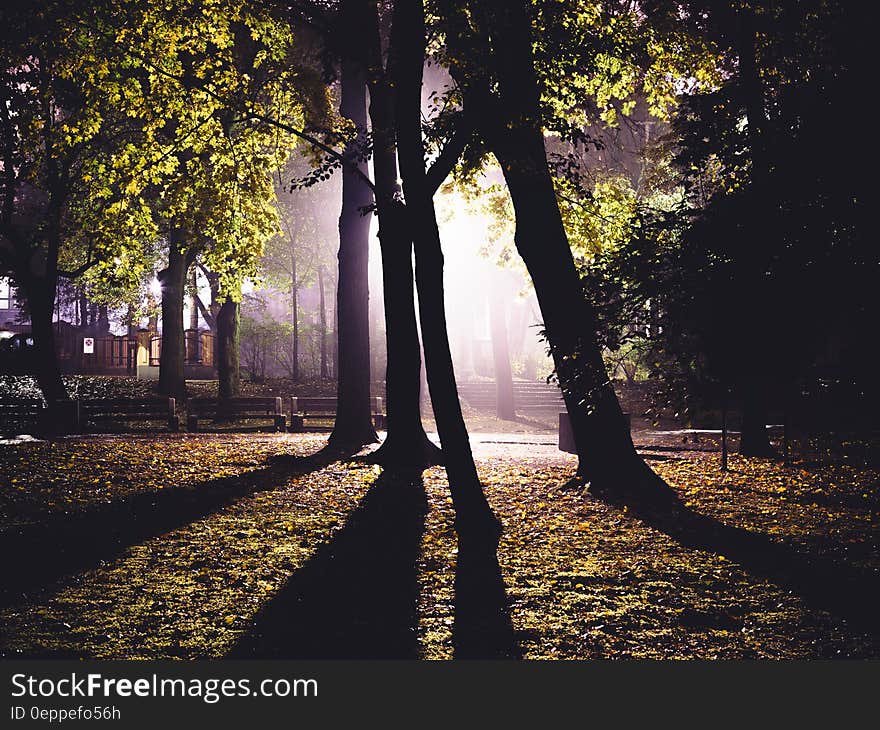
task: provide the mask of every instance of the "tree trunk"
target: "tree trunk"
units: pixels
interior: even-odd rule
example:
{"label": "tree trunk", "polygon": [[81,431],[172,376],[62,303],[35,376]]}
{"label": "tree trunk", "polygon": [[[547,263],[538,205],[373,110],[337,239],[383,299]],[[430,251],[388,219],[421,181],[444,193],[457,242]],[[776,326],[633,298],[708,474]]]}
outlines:
{"label": "tree trunk", "polygon": [[414,286],[412,262],[412,242],[406,230],[405,208],[398,202],[392,200],[379,210],[381,254],[382,260],[386,322],[387,363],[386,368],[387,422],[387,438],[374,457],[380,464],[419,468],[441,461],[439,451],[428,439],[421,422],[419,403],[421,358],[414,302]]}
{"label": "tree trunk", "polygon": [[319,337],[320,365],[320,377],[323,381],[329,378],[328,367],[327,338],[327,320],[324,283],[323,266],[318,266],[318,273],[319,301]]}
{"label": "tree trunk", "polygon": [[136,337],[139,328],[134,315],[134,307],[130,303],[127,308],[125,319],[128,337]]}
{"label": "tree trunk", "polygon": [[[52,154],[48,154],[46,163],[48,203],[43,225],[46,246],[44,258],[40,261],[39,248],[30,253],[24,269],[17,278],[25,286],[31,318],[31,332],[34,339],[35,377],[47,403],[48,411],[47,425],[61,431],[67,430],[67,423],[61,419],[61,401],[68,401],[68,395],[61,376],[56,348],[53,318],[58,280],[58,261],[62,240],[61,226],[65,204],[67,188],[62,179],[58,161]],[[44,134],[48,134],[55,117],[49,108],[49,94],[43,94]],[[7,201],[5,223],[9,221],[14,201]],[[33,268],[43,268],[42,275],[36,274]]]}
{"label": "tree trunk", "polygon": [[215,365],[218,361],[217,316],[218,318],[221,305],[219,301],[219,276],[202,266],[202,270],[205,275],[210,287],[211,298],[209,308],[210,319],[207,320],[214,334],[212,358]]}
{"label": "tree trunk", "polygon": [[189,329],[198,331],[199,326],[198,293],[198,286],[197,271],[196,267],[193,266],[190,284],[192,291],[190,305],[190,314]]}
{"label": "tree trunk", "polygon": [[[370,403],[371,363],[369,308],[369,231],[372,214],[364,210],[374,202],[372,192],[355,171],[346,166],[342,171],[342,207],[338,223],[339,231],[337,304],[337,410],[335,423],[329,442],[333,446],[352,448],[379,441],[372,422]],[[357,162],[358,168],[366,175],[367,163],[358,159],[366,140],[367,118],[366,79],[360,64],[350,59],[342,59],[340,114],[357,125],[358,137],[345,152],[347,159]]]}
{"label": "tree trunk", "polygon": [[298,294],[296,255],[292,249],[291,256],[291,308],[292,330],[291,376],[294,383],[298,383],[300,379],[299,364],[299,327]]}
{"label": "tree trunk", "polygon": [[27,290],[31,322],[31,333],[34,339],[34,375],[49,409],[53,408],[56,402],[68,399],[68,394],[62,379],[56,350],[55,333],[53,325],[53,317],[55,286],[41,279],[30,283]]}
{"label": "tree trunk", "polygon": [[499,419],[506,420],[514,420],[516,416],[515,409],[513,384],[509,352],[506,313],[501,291],[496,281],[489,294],[489,303],[490,325],[496,386],[496,414]]}
{"label": "tree trunk", "polygon": [[376,196],[383,275],[387,354],[386,377],[387,412],[387,439],[372,457],[380,464],[412,468],[422,468],[442,460],[440,450],[428,439],[421,422],[419,406],[419,389],[421,358],[414,294],[413,248],[406,208],[400,199],[400,190],[397,180],[394,107],[391,93],[381,60],[381,45],[376,4],[364,2],[364,39],[367,51],[368,82],[370,93],[369,115],[372,123]]}
{"label": "tree trunk", "polygon": [[240,328],[240,304],[228,298],[220,306],[217,317],[217,349],[218,387],[220,399],[226,399],[240,396],[239,336]]}
{"label": "tree trunk", "polygon": [[338,304],[337,300],[338,296],[338,277],[334,278],[331,271],[330,280],[330,290],[331,288],[330,304],[332,315],[330,319],[333,325],[333,329],[328,335],[329,369],[330,378],[338,381],[338,373],[339,369],[338,356]]}
{"label": "tree trunk", "polygon": [[188,267],[187,254],[182,248],[183,238],[179,229],[172,226],[169,237],[168,266],[157,274],[162,287],[161,311],[162,325],[159,382],[159,390],[161,394],[184,400],[186,396],[186,387],[184,375],[184,360],[185,350],[183,320],[184,293]]}
{"label": "tree trunk", "polygon": [[420,322],[423,339],[428,383],[432,406],[444,454],[444,461],[455,509],[459,538],[464,537],[461,528],[464,524],[479,525],[478,537],[492,536],[484,521],[487,516],[497,525],[485,499],[474,462],[458,395],[446,323],[443,276],[444,261],[432,192],[427,182],[421,126],[421,93],[425,46],[424,11],[422,3],[395,3],[391,59],[394,74],[392,78],[396,93],[396,126],[404,188],[415,253]]}
{"label": "tree trunk", "polygon": [[[34,342],[33,365],[32,373],[46,402],[46,417],[43,424],[49,433],[67,433],[73,425],[70,418],[70,412],[63,403],[70,400],[62,378],[56,346],[56,335],[53,322],[58,279],[58,253],[61,241],[59,232],[60,206],[57,196],[51,196],[47,219],[46,258],[41,262],[28,260],[23,269],[16,272],[16,279],[25,296],[31,320],[31,334]],[[43,272],[35,273],[34,269],[39,267],[39,262],[45,266]]]}
{"label": "tree trunk", "polygon": [[[422,360],[420,371],[420,394],[419,404],[422,417],[430,417],[433,412],[430,407],[430,399],[427,375],[426,359],[423,346],[421,354]],[[424,334],[421,339],[424,340]]]}
{"label": "tree trunk", "polygon": [[[46,401],[48,412],[46,423],[50,428],[63,432],[67,430],[69,424],[61,417],[60,402],[67,401],[69,397],[61,375],[56,346],[53,318],[58,280],[58,259],[61,242],[60,226],[63,195],[50,192],[49,207],[46,217],[46,252],[43,275],[35,275],[31,269],[34,262],[29,262],[27,270],[22,272],[18,278],[25,286],[31,321],[31,331],[34,341],[34,376]],[[50,180],[57,181],[56,163],[50,161]]]}
{"label": "tree trunk", "polygon": [[491,110],[484,105],[490,100],[465,91],[467,112],[479,118],[481,134],[500,164],[514,205],[516,220],[515,243],[533,282],[563,396],[570,418],[579,460],[578,474],[584,479],[608,487],[627,486],[633,481],[627,476],[645,468],[636,452],[618,401],[605,368],[598,340],[595,312],[583,293],[561,217],[547,163],[541,120],[539,92],[531,54],[532,32],[525,0],[495,4],[484,1],[476,3],[485,24],[485,37],[491,39],[492,57],[485,59],[498,79],[499,97],[492,100]]}
{"label": "tree trunk", "polygon": [[104,304],[98,307],[98,311],[96,331],[97,335],[107,336],[110,331],[108,305]]}
{"label": "tree trunk", "polygon": [[88,317],[88,302],[86,298],[85,292],[81,289],[78,299],[78,314],[79,312],[78,322],[79,326],[83,328],[87,327]]}
{"label": "tree trunk", "polygon": [[[543,141],[540,130],[536,129],[512,146],[496,147],[496,154],[502,165],[516,213],[515,243],[532,279],[544,321],[545,334],[550,346],[558,379],[571,420],[579,461],[579,475],[590,481],[608,480],[631,463],[639,460],[603,361],[597,338],[595,313],[583,293],[560,216],[551,179],[547,168]],[[540,163],[542,171],[534,172]]]}
{"label": "tree trunk", "polygon": [[742,387],[742,418],[740,448],[739,453],[745,456],[774,457],[776,453],[770,442],[766,426],[767,420],[766,395],[759,376],[744,383]]}
{"label": "tree trunk", "polygon": [[194,265],[191,269],[188,285],[190,289],[189,305],[190,305],[188,326],[185,335],[185,361],[197,364],[202,361],[201,344],[201,339],[199,335],[199,321],[197,275],[197,269]]}
{"label": "tree trunk", "polygon": [[[770,172],[765,145],[766,116],[764,109],[764,94],[756,60],[756,33],[751,9],[741,8],[730,21],[735,29],[735,42],[739,65],[739,80],[745,96],[748,141],[752,160],[751,181],[758,207],[752,220],[756,226],[750,241],[746,242],[740,257],[740,267],[753,277],[763,271],[764,263],[760,258],[762,236],[767,236],[767,221],[773,220],[773,211],[764,205],[771,199]],[[767,415],[765,400],[767,389],[764,375],[751,369],[747,361],[745,367],[747,371],[742,378],[742,420],[740,454],[748,456],[774,456],[775,452],[770,442],[766,427]],[[765,297],[760,295],[764,290],[763,277],[759,276],[754,286],[750,286],[741,303],[741,315],[746,323],[757,325],[765,316]],[[754,344],[758,351],[764,350],[759,336]],[[751,331],[761,330],[756,325]]]}

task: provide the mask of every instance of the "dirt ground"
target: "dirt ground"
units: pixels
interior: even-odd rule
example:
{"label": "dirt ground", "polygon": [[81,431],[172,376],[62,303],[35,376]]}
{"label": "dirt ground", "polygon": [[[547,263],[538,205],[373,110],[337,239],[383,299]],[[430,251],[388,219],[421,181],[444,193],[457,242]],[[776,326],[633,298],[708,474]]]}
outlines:
{"label": "dirt ground", "polygon": [[497,551],[457,543],[444,471],[436,467],[419,476],[387,473],[357,458],[335,462],[321,453],[324,434],[199,434],[97,437],[17,443],[0,447],[0,542],[3,554],[0,596],[0,655],[7,657],[206,658],[253,656],[296,658],[374,657],[439,659],[456,657],[593,658],[878,658],[875,610],[878,593],[878,474],[863,467],[731,458],[731,471],[720,473],[714,437],[640,432],[636,440],[650,465],[680,497],[674,508],[610,502],[570,485],[576,459],[557,450],[552,433],[475,433],[474,450],[488,499],[504,527]]}

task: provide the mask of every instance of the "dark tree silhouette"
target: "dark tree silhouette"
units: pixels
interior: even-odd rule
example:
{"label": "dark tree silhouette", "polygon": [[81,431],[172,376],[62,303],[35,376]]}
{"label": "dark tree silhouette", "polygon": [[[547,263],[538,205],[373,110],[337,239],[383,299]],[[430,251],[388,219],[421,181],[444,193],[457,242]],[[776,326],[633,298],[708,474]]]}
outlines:
{"label": "dark tree silhouette", "polygon": [[54,306],[58,280],[57,273],[52,274],[52,267],[47,263],[47,272],[42,276],[36,276],[28,272],[17,272],[15,278],[26,298],[31,322],[31,331],[34,341],[35,350],[34,365],[34,376],[50,409],[58,402],[66,400],[68,395],[62,379],[56,351],[55,331],[53,325]]}
{"label": "dark tree silhouette", "polygon": [[184,358],[185,352],[183,318],[183,313],[187,272],[195,259],[195,249],[186,245],[186,232],[172,223],[169,231],[168,244],[168,265],[157,274],[162,290],[161,302],[162,330],[159,379],[159,389],[162,394],[181,399],[186,398],[186,388],[184,374]]}
{"label": "dark tree silhouette", "polygon": [[376,205],[382,261],[386,323],[387,359],[386,389],[387,399],[387,439],[372,457],[384,465],[423,467],[441,461],[440,449],[427,438],[421,420],[419,404],[421,352],[415,308],[410,219],[402,198],[398,178],[394,99],[382,53],[383,47],[376,4],[360,1],[359,15],[370,96],[369,114],[372,126]]}
{"label": "dark tree silhouette", "polygon": [[496,414],[498,418],[505,420],[514,420],[516,416],[507,327],[505,307],[502,298],[502,290],[497,275],[490,289],[489,296],[489,309],[490,325],[496,386]]}
{"label": "dark tree silhouette", "polygon": [[[772,211],[765,207],[770,183],[770,164],[765,150],[767,142],[765,130],[766,124],[762,86],[757,67],[756,30],[750,8],[746,6],[734,12],[722,8],[723,22],[731,27],[738,61],[739,83],[743,92],[747,122],[747,135],[752,161],[752,184],[755,190],[753,220],[771,220]],[[742,432],[739,453],[750,456],[773,456],[775,452],[770,443],[767,429],[766,380],[761,371],[759,358],[752,357],[745,360],[744,370],[740,375],[742,399]],[[750,292],[743,292],[741,303],[744,319],[752,322],[759,321],[765,312],[764,301]],[[753,240],[744,248],[749,249],[761,248]],[[752,345],[763,350],[762,343],[756,340]],[[763,235],[768,235],[772,229],[764,228]]]}
{"label": "dark tree silhouette", "polygon": [[378,440],[371,418],[370,399],[371,369],[369,327],[369,286],[368,271],[370,212],[373,196],[365,181],[350,167],[355,164],[364,176],[367,171],[365,155],[367,122],[366,81],[362,65],[352,58],[344,57],[341,62],[340,86],[341,90],[340,113],[355,124],[359,134],[344,153],[349,165],[342,168],[342,208],[339,220],[339,239],[337,305],[338,380],[336,421],[330,439],[332,445],[361,445]]}
{"label": "dark tree silhouette", "polygon": [[592,482],[626,483],[629,476],[646,468],[637,454],[600,353],[594,308],[584,296],[561,217],[546,156],[543,134],[539,89],[532,58],[532,29],[524,0],[499,3],[477,0],[467,4],[467,11],[458,3],[445,3],[443,7],[452,55],[467,62],[450,68],[463,93],[466,114],[473,121],[487,147],[499,161],[514,205],[516,220],[515,244],[531,276],[544,321],[544,328],[571,423],[579,459],[579,475]]}
{"label": "dark tree silhouette", "polygon": [[[71,171],[88,152],[85,146],[62,155],[46,154],[42,161],[22,143],[28,138],[23,125],[39,119],[41,141],[46,152],[54,145],[61,110],[77,101],[67,97],[53,70],[54,47],[58,42],[55,18],[42,16],[37,18],[27,8],[4,8],[0,45],[4,50],[4,67],[0,83],[0,162],[2,169],[0,190],[0,272],[13,278],[30,316],[34,347],[34,375],[50,410],[68,398],[57,358],[53,316],[59,276],[74,278],[89,268],[89,261],[75,272],[62,272],[59,262],[72,195]],[[51,415],[47,422],[58,423]],[[33,68],[39,69],[35,76],[31,75]]]}
{"label": "dark tree silhouette", "polygon": [[425,167],[425,155],[421,124],[421,97],[426,40],[423,4],[397,2],[394,7],[393,26],[389,61],[395,94],[395,123],[404,190],[416,261],[416,280],[419,298],[419,313],[423,338],[428,386],[444,455],[444,460],[458,521],[480,518],[491,514],[482,491],[459,401],[446,324],[443,281],[443,256],[433,197],[434,190],[429,183]]}

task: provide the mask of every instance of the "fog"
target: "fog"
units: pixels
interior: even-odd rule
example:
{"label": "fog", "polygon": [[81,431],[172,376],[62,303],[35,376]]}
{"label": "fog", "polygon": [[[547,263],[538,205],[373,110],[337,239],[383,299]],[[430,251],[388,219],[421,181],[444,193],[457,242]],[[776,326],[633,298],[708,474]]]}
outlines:
{"label": "fog", "polygon": [[[309,185],[298,185],[313,170],[314,160],[302,146],[292,152],[286,167],[275,178],[279,234],[267,242],[255,276],[246,278],[242,287],[240,350],[242,375],[247,379],[290,378],[298,382],[332,382],[336,377],[336,302],[342,177],[338,169],[328,179]],[[493,383],[497,366],[511,373],[514,381],[544,382],[553,369],[540,334],[541,318],[532,286],[513,245],[513,214],[499,169],[488,163],[481,172],[464,180],[449,179],[434,197],[445,262],[444,278],[447,324],[458,383]],[[163,293],[155,273],[164,265],[161,255],[140,288],[140,301],[133,300],[126,306],[96,307],[87,288],[59,292],[58,318],[83,327],[109,326],[108,334],[133,336],[138,329],[152,331],[156,340],[161,330],[160,302]],[[386,374],[383,286],[377,216],[372,212],[370,229],[369,298],[371,378],[379,391]],[[199,262],[189,274],[183,314],[185,329],[213,335],[215,316],[222,298],[208,269]],[[422,108],[426,120],[436,113],[430,92],[442,93],[448,81],[436,66],[427,67]]]}
{"label": "fog", "polygon": [[[501,303],[513,378],[543,381],[553,368],[539,334],[540,316],[533,289],[523,269],[509,251],[511,240],[493,240],[489,218],[477,211],[484,201],[479,199],[466,202],[457,192],[442,192],[436,197],[445,264],[445,297],[449,335],[458,381],[494,379],[494,371],[490,317],[492,296]],[[301,366],[305,377],[319,377],[321,282],[324,286],[327,347],[332,351],[335,331],[336,258],[339,242],[336,228],[341,204],[337,184],[327,183],[314,188],[280,194],[281,204],[298,204],[307,196],[309,210],[318,212],[315,220],[302,227],[314,231],[315,239],[298,239],[291,245],[298,260],[298,318]],[[290,240],[273,241],[263,265],[263,281],[247,281],[244,287],[243,318],[261,321],[271,320],[292,329],[292,303],[289,278],[286,287],[275,280],[278,274],[269,270],[282,250],[291,248]],[[370,233],[370,313],[373,380],[384,380],[384,321],[383,286],[377,217],[372,215]],[[282,356],[268,367],[266,375],[287,376]],[[210,300],[210,288],[203,274],[198,275],[202,301]],[[192,305],[188,298],[184,320],[189,322]],[[323,266],[323,282],[318,281],[317,269]],[[245,327],[244,347],[249,329]]]}

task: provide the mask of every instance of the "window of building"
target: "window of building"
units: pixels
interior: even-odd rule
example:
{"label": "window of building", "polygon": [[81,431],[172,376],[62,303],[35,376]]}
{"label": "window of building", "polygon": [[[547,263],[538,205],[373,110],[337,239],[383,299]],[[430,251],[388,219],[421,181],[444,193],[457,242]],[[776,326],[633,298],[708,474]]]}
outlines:
{"label": "window of building", "polygon": [[8,279],[0,277],[0,311],[12,309],[14,303],[13,290]]}

